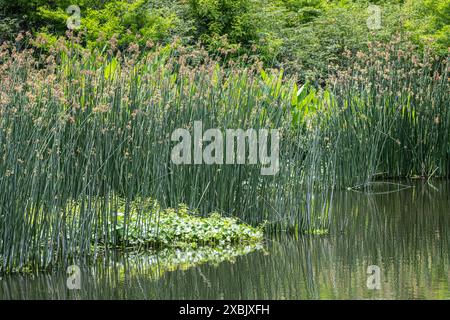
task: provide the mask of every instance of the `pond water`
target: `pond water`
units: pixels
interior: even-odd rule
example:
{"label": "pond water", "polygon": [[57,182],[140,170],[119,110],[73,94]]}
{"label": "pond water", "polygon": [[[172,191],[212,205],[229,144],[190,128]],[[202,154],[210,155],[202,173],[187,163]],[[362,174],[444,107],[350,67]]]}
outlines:
{"label": "pond water", "polygon": [[[81,269],[79,290],[68,290],[66,271],[28,275],[0,276],[0,299],[269,299],[450,299],[450,181],[414,181],[398,185],[383,183],[371,185],[371,190],[347,191],[336,194],[333,201],[331,233],[325,236],[305,236],[297,237],[285,235],[269,236],[262,247],[223,248],[219,249],[204,248],[196,251],[165,251],[157,254],[119,255],[105,259],[94,267]],[[368,266],[380,267],[379,289],[367,288]]]}

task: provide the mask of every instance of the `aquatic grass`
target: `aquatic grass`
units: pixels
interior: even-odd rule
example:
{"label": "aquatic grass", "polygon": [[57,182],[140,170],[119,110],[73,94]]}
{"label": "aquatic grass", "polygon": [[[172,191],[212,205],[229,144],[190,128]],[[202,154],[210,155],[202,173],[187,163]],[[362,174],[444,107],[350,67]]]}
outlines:
{"label": "aquatic grass", "polygon": [[[261,72],[258,68],[220,68],[216,61],[206,58],[201,66],[190,64],[177,45],[159,48],[143,56],[134,45],[123,53],[104,55],[82,49],[74,41],[65,43],[61,40],[49,55],[40,56],[28,49],[19,52],[5,43],[0,49],[1,92],[0,149],[3,156],[0,162],[0,213],[1,219],[0,234],[1,270],[42,269],[60,263],[76,262],[81,263],[102,250],[108,250],[129,242],[134,231],[133,221],[141,221],[145,215],[132,213],[137,199],[156,199],[163,209],[185,203],[199,213],[219,212],[225,217],[235,216],[243,221],[257,225],[267,220],[267,229],[284,230],[293,227],[300,232],[316,224],[326,224],[320,198],[315,195],[315,184],[306,188],[305,172],[322,171],[319,164],[310,170],[308,163],[318,159],[307,155],[310,141],[305,134],[304,124],[293,126],[291,113],[292,87],[278,71]],[[170,140],[171,133],[178,128],[191,128],[195,120],[202,120],[205,128],[279,128],[285,136],[280,150],[281,172],[276,176],[260,176],[260,165],[175,165],[169,160],[173,144]]]}
{"label": "aquatic grass", "polygon": [[[265,222],[267,232],[313,233],[317,230],[332,230],[331,219],[335,189],[365,185],[376,179],[411,176],[448,177],[450,166],[448,61],[432,60],[427,55],[416,57],[399,42],[372,45],[372,54],[348,55],[352,62],[347,69],[338,69],[326,88],[316,88],[309,84],[299,86],[279,70],[262,70],[259,65],[225,68],[200,51],[202,63],[197,63],[176,43],[143,54],[135,44],[125,52],[100,53],[83,49],[73,40],[60,40],[46,56],[27,48],[17,51],[13,45],[3,44],[0,48],[0,175],[0,271],[20,270],[24,268],[41,269],[62,263],[82,263],[102,251],[116,248],[132,240],[132,234],[145,229],[135,226],[145,219],[159,223],[151,208],[135,212],[136,203],[143,199],[155,199],[163,209],[175,208],[182,202],[203,216],[213,211],[255,225]],[[192,129],[195,120],[202,120],[204,128],[237,129],[279,129],[281,134],[280,155],[280,170],[275,176],[261,176],[261,165],[176,165],[169,160],[172,148],[171,133],[178,128]]]}
{"label": "aquatic grass", "polygon": [[450,122],[449,103],[450,99],[449,80],[449,60],[435,58],[426,50],[421,54],[410,44],[405,42],[398,36],[388,43],[369,43],[369,50],[367,54],[359,52],[355,54],[347,53],[351,62],[349,67],[339,69],[329,81],[329,89],[333,94],[332,113],[324,127],[336,150],[336,172],[343,187],[350,187],[376,180],[417,176],[426,178],[431,177],[449,177],[450,160],[449,127]]}

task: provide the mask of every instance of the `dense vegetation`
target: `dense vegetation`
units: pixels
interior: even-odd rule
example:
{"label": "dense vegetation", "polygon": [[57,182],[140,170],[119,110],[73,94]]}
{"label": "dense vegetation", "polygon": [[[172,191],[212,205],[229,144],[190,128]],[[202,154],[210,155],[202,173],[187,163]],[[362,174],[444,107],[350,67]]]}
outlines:
{"label": "dense vegetation", "polygon": [[169,44],[180,38],[184,45],[194,49],[199,44],[205,47],[211,55],[227,60],[244,54],[255,55],[269,67],[280,67],[302,79],[323,80],[327,74],[330,63],[341,63],[343,50],[348,49],[354,52],[367,50],[367,40],[389,40],[394,34],[402,33],[419,46],[427,45],[432,47],[436,53],[445,56],[450,45],[450,0],[379,0],[370,2],[379,5],[381,10],[381,28],[368,33],[367,21],[373,13],[368,8],[369,2],[364,0],[219,0],[107,0],[60,0],[56,1],[38,0],[0,0],[0,39],[9,39],[20,30],[30,30],[43,35],[52,43],[67,31],[66,22],[69,15],[65,10],[74,3],[80,7],[81,22],[79,31],[84,33],[83,44],[89,47],[103,48],[114,35],[118,38],[118,46],[123,50],[131,43],[139,43],[142,47],[149,43]]}
{"label": "dense vegetation", "polygon": [[[0,270],[12,271],[29,267],[44,268],[58,263],[84,259],[107,247],[124,247],[137,244],[162,245],[255,242],[261,238],[260,230],[215,214],[206,219],[167,209],[183,203],[202,215],[212,212],[235,216],[248,223],[257,224],[267,221],[267,230],[324,234],[328,232],[334,189],[363,188],[376,179],[411,177],[450,177],[450,136],[448,32],[449,1],[431,1],[379,2],[386,10],[382,30],[367,32],[367,4],[362,2],[213,0],[162,1],[79,1],[83,16],[80,30],[65,33],[68,1],[37,1],[0,2],[3,14],[0,55],[0,204]],[[261,176],[261,165],[176,165],[170,161],[172,147],[171,134],[177,128],[191,129],[195,120],[202,120],[205,128],[278,128],[282,136],[280,148],[280,170],[275,176]],[[164,210],[148,208],[148,199],[155,199]],[[145,225],[166,233],[146,233]],[[193,225],[205,226],[205,230],[193,230]],[[29,31],[18,35],[13,32],[25,28]]]}

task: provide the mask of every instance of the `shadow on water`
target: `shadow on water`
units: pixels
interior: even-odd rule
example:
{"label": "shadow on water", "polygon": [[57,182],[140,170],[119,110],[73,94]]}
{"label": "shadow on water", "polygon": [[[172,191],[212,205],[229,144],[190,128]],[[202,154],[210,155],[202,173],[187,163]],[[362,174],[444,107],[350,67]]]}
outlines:
{"label": "shadow on water", "polygon": [[[332,211],[331,234],[326,236],[312,236],[294,237],[286,235],[268,236],[264,249],[258,248],[228,248],[219,252],[208,248],[194,251],[162,252],[156,255],[120,255],[93,267],[81,270],[80,290],[69,290],[66,285],[67,277],[65,271],[44,274],[4,276],[0,283],[0,299],[9,299],[221,299],[392,299],[407,298],[428,299],[450,299],[450,182],[435,182],[431,185],[421,181],[402,183],[411,187],[377,184],[335,194]],[[380,289],[375,290],[367,288],[367,267],[374,264],[380,268]]]}

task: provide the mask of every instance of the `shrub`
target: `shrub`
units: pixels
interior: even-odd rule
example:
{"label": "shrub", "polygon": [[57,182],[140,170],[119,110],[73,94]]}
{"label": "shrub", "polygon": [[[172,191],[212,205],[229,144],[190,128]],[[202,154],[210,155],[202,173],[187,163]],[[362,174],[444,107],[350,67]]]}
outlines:
{"label": "shrub", "polygon": [[[175,13],[170,11],[163,7],[152,7],[151,2],[144,0],[139,0],[131,2],[122,0],[107,1],[104,4],[96,6],[91,3],[93,1],[86,1],[80,6],[81,10],[81,29],[86,35],[85,40],[88,47],[100,47],[104,46],[106,39],[109,39],[115,35],[118,39],[118,43],[119,47],[123,48],[127,47],[130,43],[139,43],[142,45],[149,41],[167,42],[169,38],[172,30],[175,26],[177,17]],[[42,20],[49,21],[53,29],[44,26],[41,30],[52,33],[63,34],[67,28],[66,27],[67,13],[65,12],[66,6],[60,5],[56,7],[42,6],[38,8],[38,15]]]}
{"label": "shrub", "polygon": [[450,0],[416,0],[418,1],[407,0],[404,11],[408,13],[408,19],[405,24],[405,29],[413,33],[413,38],[417,44],[429,44],[440,56],[445,56],[448,52],[450,45]]}
{"label": "shrub", "polygon": [[217,42],[223,41],[223,36],[226,36],[227,42],[232,46],[239,44],[239,45],[247,48],[258,39],[257,31],[258,26],[254,19],[254,15],[256,7],[252,0],[188,0],[189,8],[189,14],[194,20],[198,39],[207,44],[208,48],[217,48]]}

